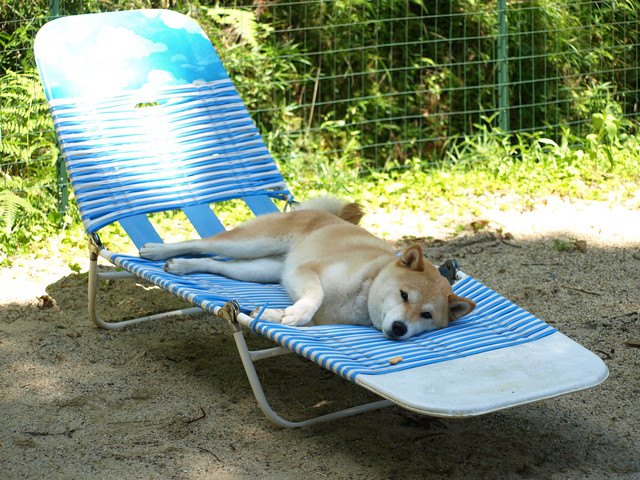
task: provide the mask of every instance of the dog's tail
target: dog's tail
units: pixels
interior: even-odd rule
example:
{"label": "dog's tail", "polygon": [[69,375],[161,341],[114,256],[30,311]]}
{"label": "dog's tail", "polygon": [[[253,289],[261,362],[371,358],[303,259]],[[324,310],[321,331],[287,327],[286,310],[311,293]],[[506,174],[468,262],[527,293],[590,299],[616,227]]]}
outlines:
{"label": "dog's tail", "polygon": [[321,210],[329,212],[350,223],[357,225],[364,215],[364,210],[360,204],[353,202],[351,203],[335,197],[325,196],[308,200],[301,203],[298,207],[298,209],[307,210]]}

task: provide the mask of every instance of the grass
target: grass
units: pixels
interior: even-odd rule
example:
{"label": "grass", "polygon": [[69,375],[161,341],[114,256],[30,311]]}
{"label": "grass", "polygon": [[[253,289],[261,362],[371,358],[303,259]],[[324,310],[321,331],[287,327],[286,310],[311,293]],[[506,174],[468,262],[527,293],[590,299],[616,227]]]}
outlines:
{"label": "grass", "polygon": [[536,134],[518,134],[509,136],[483,126],[480,135],[459,139],[448,147],[446,159],[437,163],[416,159],[404,165],[382,171],[359,172],[342,168],[339,163],[298,162],[283,169],[294,192],[304,192],[307,197],[321,192],[349,196],[362,202],[372,209],[400,209],[419,210],[434,218],[461,210],[476,211],[486,206],[486,202],[495,202],[504,197],[509,202],[504,208],[512,207],[515,198],[518,205],[527,207],[549,194],[578,199],[622,202],[632,200],[637,192],[640,179],[640,136],[598,137],[581,144],[566,134],[559,143]]}
{"label": "grass", "polygon": [[[638,192],[640,183],[640,136],[611,134],[605,129],[579,144],[567,134],[558,142],[533,134],[506,135],[483,126],[478,136],[459,138],[448,146],[446,158],[438,163],[417,159],[382,171],[354,169],[347,160],[330,161],[322,158],[299,158],[280,165],[291,189],[300,200],[327,193],[359,201],[370,212],[381,211],[396,219],[407,218],[402,212],[438,222],[455,231],[463,223],[489,209],[528,209],[549,195],[585,200],[605,201],[640,209]],[[64,258],[72,271],[85,270],[86,240],[76,212],[73,208],[67,216],[66,226],[51,237],[44,235],[23,248],[17,257]],[[181,216],[170,213],[154,214],[153,221],[169,240],[175,241],[195,235]],[[110,226],[101,233],[103,240],[112,250],[136,252],[118,226]],[[234,225],[248,217],[247,208],[239,209],[239,202],[228,202],[215,209],[226,225]],[[374,233],[384,236],[391,231],[401,231],[402,225],[374,226]],[[5,258],[4,264],[11,264],[15,258]]]}

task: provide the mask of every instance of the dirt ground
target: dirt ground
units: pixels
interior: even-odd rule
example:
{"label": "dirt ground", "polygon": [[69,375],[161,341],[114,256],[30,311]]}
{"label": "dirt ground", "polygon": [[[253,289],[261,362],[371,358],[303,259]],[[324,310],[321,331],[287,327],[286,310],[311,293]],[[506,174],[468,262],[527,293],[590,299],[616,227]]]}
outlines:
{"label": "dirt ground", "polygon": [[[441,419],[418,416],[395,407],[301,430],[274,429],[257,408],[226,325],[205,317],[169,320],[114,332],[95,329],[86,317],[86,273],[74,274],[56,261],[20,261],[0,273],[0,479],[41,479],[412,479],[640,479],[640,210],[595,203],[573,203],[555,199],[529,211],[489,211],[462,235],[453,236],[442,223],[425,221],[407,228],[409,235],[422,236],[433,259],[458,258],[464,270],[546,321],[602,357],[610,370],[609,380],[590,390],[469,419]],[[296,420],[375,399],[372,395],[292,354],[260,362],[258,369],[274,409]],[[132,280],[100,285],[105,319],[156,312],[183,304],[156,289]],[[387,222],[386,216],[373,214],[368,222],[373,226]],[[261,338],[249,337],[251,346],[267,346]],[[413,240],[394,238],[399,245]]]}

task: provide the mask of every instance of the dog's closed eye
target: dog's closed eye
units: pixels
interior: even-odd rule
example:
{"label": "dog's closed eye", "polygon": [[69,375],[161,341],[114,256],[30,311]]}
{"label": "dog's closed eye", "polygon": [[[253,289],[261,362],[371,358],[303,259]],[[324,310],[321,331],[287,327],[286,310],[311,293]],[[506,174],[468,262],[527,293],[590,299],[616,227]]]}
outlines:
{"label": "dog's closed eye", "polygon": [[402,290],[400,290],[400,294],[402,299],[404,302],[408,302],[408,293],[406,291]]}

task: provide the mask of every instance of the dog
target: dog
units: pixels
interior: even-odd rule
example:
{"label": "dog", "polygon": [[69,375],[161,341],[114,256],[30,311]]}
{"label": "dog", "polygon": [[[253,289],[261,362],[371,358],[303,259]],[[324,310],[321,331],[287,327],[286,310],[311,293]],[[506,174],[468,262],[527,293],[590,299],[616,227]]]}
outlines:
{"label": "dog", "polygon": [[[286,309],[265,309],[260,319],[295,326],[341,323],[374,326],[390,339],[403,340],[422,332],[443,327],[471,312],[475,307],[474,301],[454,294],[449,283],[432,264],[425,259],[423,248],[418,244],[411,245],[399,254],[388,244],[358,225],[364,214],[360,205],[331,197],[323,197],[303,202],[296,210],[259,216],[232,229],[207,238],[167,244],[147,242],[140,250],[140,257],[152,260],[166,260],[165,271],[180,275],[197,272],[214,273],[238,280],[263,283],[281,283],[295,303]],[[178,256],[214,254],[233,259],[225,261],[208,258],[172,258]]]}

